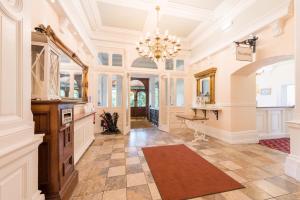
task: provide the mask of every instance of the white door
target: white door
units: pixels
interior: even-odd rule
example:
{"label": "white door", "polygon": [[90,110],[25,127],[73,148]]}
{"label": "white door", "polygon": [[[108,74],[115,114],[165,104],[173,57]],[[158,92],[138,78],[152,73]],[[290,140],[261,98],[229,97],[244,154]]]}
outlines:
{"label": "white door", "polygon": [[159,127],[158,125],[159,130],[167,132],[169,132],[169,103],[170,91],[169,89],[170,81],[167,75],[161,75],[159,79]]}
{"label": "white door", "polygon": [[40,199],[44,198],[38,190],[38,146],[42,141],[41,136],[34,136],[34,127],[31,110],[31,52],[31,30],[30,19],[31,13],[30,9],[31,3],[29,0],[0,0],[0,80],[0,150],[1,154],[0,159],[0,200],[19,200]]}
{"label": "white door", "polygon": [[129,133],[131,128],[130,117],[131,113],[129,112],[131,111],[130,106],[130,85],[131,77],[129,73],[126,73],[124,76],[123,81],[124,85],[122,93],[123,93],[123,103],[124,101],[122,108],[124,118],[123,119],[123,129],[124,134],[128,134]]}

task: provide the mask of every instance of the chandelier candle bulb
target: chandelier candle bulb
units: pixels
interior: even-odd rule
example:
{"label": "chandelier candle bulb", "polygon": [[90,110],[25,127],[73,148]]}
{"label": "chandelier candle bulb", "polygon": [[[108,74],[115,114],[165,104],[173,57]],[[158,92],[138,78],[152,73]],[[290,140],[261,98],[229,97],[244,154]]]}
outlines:
{"label": "chandelier candle bulb", "polygon": [[159,6],[156,7],[157,15],[157,23],[155,31],[152,35],[148,32],[146,34],[145,38],[141,37],[139,42],[137,45],[136,49],[138,52],[140,56],[148,57],[149,58],[156,61],[165,60],[176,56],[181,49],[180,46],[180,39],[173,35],[169,35],[169,33],[167,29],[164,33],[159,31],[159,10],[160,10]]}

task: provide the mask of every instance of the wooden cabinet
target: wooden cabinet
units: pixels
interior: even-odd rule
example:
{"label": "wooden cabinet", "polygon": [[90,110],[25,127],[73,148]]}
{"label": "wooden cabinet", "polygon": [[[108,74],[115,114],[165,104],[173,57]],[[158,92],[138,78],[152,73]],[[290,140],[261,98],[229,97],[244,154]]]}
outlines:
{"label": "wooden cabinet", "polygon": [[68,199],[70,196],[78,181],[78,173],[74,167],[74,122],[73,109],[74,103],[67,101],[53,100],[55,101],[32,101],[32,111],[35,124],[35,134],[43,134],[45,135],[42,143],[39,148],[38,173],[39,188],[45,195],[46,199]]}

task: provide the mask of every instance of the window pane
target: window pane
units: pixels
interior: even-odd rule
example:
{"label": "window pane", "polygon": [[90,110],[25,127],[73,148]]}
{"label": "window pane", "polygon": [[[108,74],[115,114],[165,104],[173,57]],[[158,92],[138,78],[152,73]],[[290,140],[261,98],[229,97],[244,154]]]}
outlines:
{"label": "window pane", "polygon": [[130,92],[130,107],[135,107],[134,96],[135,96],[134,93],[135,92]]}
{"label": "window pane", "polygon": [[165,69],[168,70],[173,70],[174,68],[174,66],[173,59],[167,59],[165,62]]}
{"label": "window pane", "polygon": [[82,74],[74,74],[74,98],[81,98],[82,96]]}
{"label": "window pane", "polygon": [[176,82],[176,106],[184,106],[184,79],[177,79]]}
{"label": "window pane", "polygon": [[118,75],[113,75],[112,78],[112,107],[120,107],[122,103],[122,76]]}
{"label": "window pane", "polygon": [[122,55],[120,54],[112,54],[112,66],[122,66]]}
{"label": "window pane", "polygon": [[183,72],[184,68],[184,60],[176,60],[176,70],[182,70]]}
{"label": "window pane", "polygon": [[98,63],[101,65],[107,65],[105,66],[109,65],[109,55],[110,54],[101,52],[99,53],[98,54]]}
{"label": "window pane", "polygon": [[107,92],[107,86],[108,86],[107,82],[108,78],[107,75],[102,74],[98,76],[98,106],[105,107],[109,106],[108,105],[107,98],[108,97]]}
{"label": "window pane", "polygon": [[137,97],[137,103],[138,105],[136,106],[141,107],[145,107],[146,105],[146,93],[142,91],[140,92],[138,92]]}
{"label": "window pane", "polygon": [[155,97],[155,108],[158,108],[159,106],[159,83],[158,80],[155,84],[155,89],[154,93]]}
{"label": "window pane", "polygon": [[62,98],[67,97],[69,97],[70,87],[70,75],[69,73],[65,73],[61,72],[60,75],[60,95]]}
{"label": "window pane", "polygon": [[170,80],[170,105],[174,105],[175,103],[174,104],[175,99],[174,101],[175,95],[175,91],[174,80],[172,77]]}

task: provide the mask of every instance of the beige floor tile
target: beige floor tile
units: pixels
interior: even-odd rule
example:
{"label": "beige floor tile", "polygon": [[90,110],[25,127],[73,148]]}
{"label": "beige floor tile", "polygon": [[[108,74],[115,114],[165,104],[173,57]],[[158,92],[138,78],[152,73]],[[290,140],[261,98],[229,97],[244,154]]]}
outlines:
{"label": "beige floor tile", "polygon": [[204,154],[210,156],[208,155],[213,155],[218,153],[213,150],[207,149],[203,149],[205,150],[200,150],[200,152]]}
{"label": "beige floor tile", "polygon": [[275,197],[287,194],[289,193],[285,190],[265,180],[257,180],[259,181],[254,181],[253,184],[254,184],[259,188],[263,190],[269,194],[273,197]]}
{"label": "beige floor tile", "polygon": [[126,147],[125,150],[125,152],[133,152],[137,151],[137,148],[135,147]]}
{"label": "beige floor tile", "polygon": [[152,200],[152,198],[149,190],[148,185],[141,185],[137,186],[129,187],[127,189],[127,200]]}
{"label": "beige floor tile", "polygon": [[147,163],[143,163],[142,166],[143,169],[146,173],[146,171],[150,171],[150,169]]}
{"label": "beige floor tile", "polygon": [[103,200],[124,200],[128,199],[126,197],[126,188],[122,189],[116,190],[106,191],[105,191],[103,195]]}
{"label": "beige floor tile", "polygon": [[130,157],[126,159],[126,165],[140,164],[140,160],[139,157]]}
{"label": "beige floor tile", "polygon": [[243,168],[242,167],[231,161],[223,161],[219,163],[224,166],[226,168],[230,170],[235,170]]}
{"label": "beige floor tile", "polygon": [[82,196],[81,200],[102,200],[103,193],[101,192],[102,193],[94,194],[93,194]]}
{"label": "beige floor tile", "polygon": [[160,200],[161,198],[160,194],[157,187],[155,183],[151,183],[149,184],[148,184],[151,195],[153,200]]}
{"label": "beige floor tile", "polygon": [[116,190],[126,188],[126,176],[124,175],[120,176],[118,176],[108,177],[106,180],[105,186],[105,190]]}
{"label": "beige floor tile", "polygon": [[228,172],[224,172],[235,180],[239,182],[240,183],[244,183],[248,181],[244,178],[238,175],[232,171],[226,171]]}
{"label": "beige floor tile", "polygon": [[125,158],[125,154],[123,153],[114,153],[112,154],[111,155],[111,159],[124,159]]}
{"label": "beige floor tile", "polygon": [[116,166],[118,167],[113,167],[109,168],[108,173],[108,177],[118,176],[121,175],[125,175],[126,171],[126,170],[125,166]]}
{"label": "beige floor tile", "polygon": [[147,184],[147,183],[144,173],[137,173],[135,174],[131,174],[127,175],[127,187],[129,187],[134,186]]}
{"label": "beige floor tile", "polygon": [[113,144],[113,149],[120,148],[124,148],[124,144],[115,144],[114,146]]}
{"label": "beige floor tile", "polygon": [[226,200],[254,200],[252,199],[245,194],[238,190],[233,190],[235,191],[231,191],[220,194],[224,197],[225,197]]}

